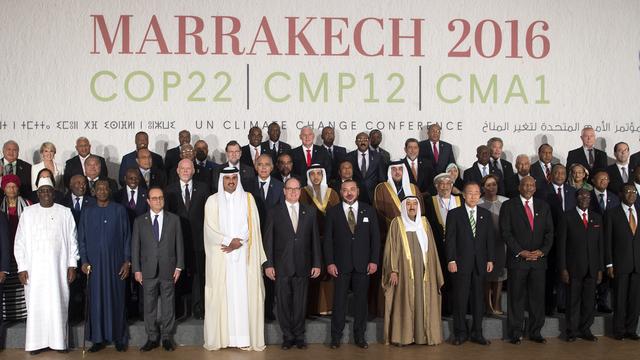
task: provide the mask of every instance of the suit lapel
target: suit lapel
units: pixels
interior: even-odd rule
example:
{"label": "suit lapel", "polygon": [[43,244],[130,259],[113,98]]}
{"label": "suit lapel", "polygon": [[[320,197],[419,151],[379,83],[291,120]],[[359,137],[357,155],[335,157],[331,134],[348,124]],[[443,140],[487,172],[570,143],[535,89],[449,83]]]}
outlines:
{"label": "suit lapel", "polygon": [[[519,215],[526,225],[528,229],[531,229],[528,217],[527,216],[525,210],[524,205],[519,197],[515,199],[518,199],[517,206]],[[534,215],[534,229],[535,227],[535,213]],[[535,204],[534,206],[534,213],[535,211]],[[533,202],[533,197],[531,201]]]}
{"label": "suit lapel", "polygon": [[373,151],[369,150],[369,161],[367,169],[367,175],[369,175],[377,166],[377,159],[379,158],[374,157]]}

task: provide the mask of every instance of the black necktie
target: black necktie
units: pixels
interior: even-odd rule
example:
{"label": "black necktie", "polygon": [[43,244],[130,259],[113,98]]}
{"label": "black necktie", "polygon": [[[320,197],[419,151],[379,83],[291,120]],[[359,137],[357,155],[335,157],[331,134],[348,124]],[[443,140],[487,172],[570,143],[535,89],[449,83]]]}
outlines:
{"label": "black necktie", "polygon": [[265,187],[266,182],[262,181],[260,181],[260,193],[264,201],[265,199],[266,201],[266,195],[264,189],[264,185]]}
{"label": "black necktie", "polygon": [[367,169],[367,163],[366,154],[364,153],[362,153],[362,158],[361,169],[361,173],[364,177],[366,175]]}
{"label": "black necktie", "polygon": [[154,215],[155,217],[153,223],[153,231],[156,241],[160,241],[160,235],[159,224],[158,219],[159,215]]}
{"label": "black necktie", "polygon": [[184,196],[185,200],[185,206],[188,210],[190,206],[190,200],[191,202],[189,188],[188,182],[186,185],[185,183],[185,192]]}
{"label": "black necktie", "polygon": [[589,167],[592,168],[593,168],[594,164],[594,160],[593,149],[588,149],[589,157],[588,162],[589,160]]}

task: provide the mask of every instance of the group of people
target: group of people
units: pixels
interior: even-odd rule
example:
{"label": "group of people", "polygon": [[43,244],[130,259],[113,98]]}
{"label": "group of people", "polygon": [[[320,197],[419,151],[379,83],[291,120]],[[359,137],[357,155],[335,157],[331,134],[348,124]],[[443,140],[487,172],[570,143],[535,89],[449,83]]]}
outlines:
{"label": "group of people", "polygon": [[[503,140],[495,137],[476,149],[477,161],[461,174],[451,144],[441,140],[441,126],[429,125],[427,140],[406,139],[403,158],[395,161],[381,146],[382,132],[358,133],[353,152],[335,144],[335,129],[323,127],[319,146],[312,128],[302,127],[297,148],[280,140],[280,126],[271,122],[266,141],[259,126],[250,129],[245,147],[233,140],[225,144],[226,163],[212,162],[207,143],[201,139],[192,144],[190,131],[179,131],[179,146],[169,149],[164,157],[149,150],[149,136],[143,132],[135,134],[136,149],[122,157],[117,181],[109,177],[105,159],[91,152],[91,142],[82,136],[76,140],[77,154],[62,166],[55,160],[56,146],[46,141],[40,148],[41,161],[33,166],[19,158],[18,143],[5,141],[1,160],[0,281],[3,285],[3,320],[27,320],[26,350],[35,354],[48,349],[68,351],[68,318],[85,318],[85,337],[94,353],[112,342],[118,351],[125,351],[128,344],[127,315],[143,317],[148,340],[139,350],[148,351],[160,346],[173,352],[176,315],[204,320],[204,348],[211,350],[229,347],[264,350],[264,322],[277,319],[283,335],[282,349],[305,348],[305,320],[310,316],[331,316],[331,348],[341,347],[350,290],[354,321],[354,344],[367,349],[366,324],[369,317],[384,317],[384,343],[401,346],[415,343],[434,345],[443,342],[442,315],[453,316],[452,344],[458,345],[468,341],[489,345],[481,330],[484,315],[504,315],[501,298],[503,283],[508,279],[508,341],[518,345],[526,332],[532,341],[546,343],[541,334],[546,315],[564,311],[567,320],[566,341],[597,340],[590,330],[596,311],[613,312],[614,338],[640,340],[636,331],[640,309],[640,234],[636,234],[640,183],[640,152],[630,156],[629,145],[623,142],[614,145],[615,162],[609,166],[606,153],[594,147],[596,135],[591,127],[581,130],[582,145],[567,155],[567,167],[556,162],[550,144],[541,144],[534,164],[526,154],[517,155],[514,166],[502,156]],[[528,329],[523,328],[525,308],[529,313]],[[609,304],[609,289],[613,287],[612,309]],[[472,323],[465,320],[470,309]]]}

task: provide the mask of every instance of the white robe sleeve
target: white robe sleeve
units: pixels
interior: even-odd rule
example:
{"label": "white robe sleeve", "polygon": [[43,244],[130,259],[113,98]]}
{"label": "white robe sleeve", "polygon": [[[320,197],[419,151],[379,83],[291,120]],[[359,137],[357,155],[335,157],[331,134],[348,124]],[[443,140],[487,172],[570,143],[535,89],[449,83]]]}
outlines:
{"label": "white robe sleeve", "polygon": [[75,268],[79,265],[77,263],[79,259],[78,247],[77,238],[77,231],[73,217],[69,209],[65,209],[65,240],[67,244],[68,253],[67,260],[67,267],[71,268]]}
{"label": "white robe sleeve", "polygon": [[18,225],[15,237],[14,248],[14,254],[17,264],[18,272],[29,271],[30,267],[30,263],[27,249],[28,227],[25,223],[28,219],[28,215],[23,212]]}

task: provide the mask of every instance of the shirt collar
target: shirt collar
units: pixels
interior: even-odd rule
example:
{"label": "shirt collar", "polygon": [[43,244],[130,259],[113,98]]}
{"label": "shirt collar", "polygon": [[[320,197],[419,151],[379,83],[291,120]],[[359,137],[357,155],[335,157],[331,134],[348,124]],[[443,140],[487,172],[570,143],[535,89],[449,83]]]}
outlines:
{"label": "shirt collar", "polygon": [[150,213],[150,214],[152,218],[156,215],[159,215],[160,218],[163,217],[164,209],[160,210],[160,212],[156,214],[151,208],[150,210],[149,209]]}
{"label": "shirt collar", "polygon": [[191,179],[187,182],[186,183],[181,180],[179,180],[181,185],[181,188],[184,188],[187,183],[190,187],[190,188],[192,187],[192,183],[193,183],[192,179]]}
{"label": "shirt collar", "polygon": [[576,209],[582,218],[582,214],[585,213],[587,214],[587,218],[589,216],[588,213],[588,209],[583,210],[576,206]]}

